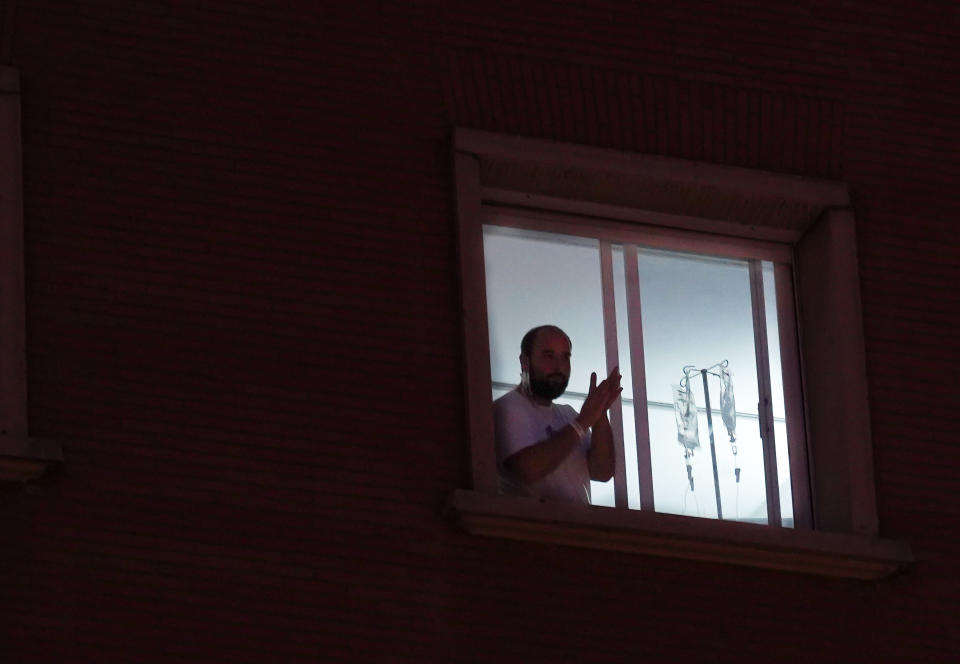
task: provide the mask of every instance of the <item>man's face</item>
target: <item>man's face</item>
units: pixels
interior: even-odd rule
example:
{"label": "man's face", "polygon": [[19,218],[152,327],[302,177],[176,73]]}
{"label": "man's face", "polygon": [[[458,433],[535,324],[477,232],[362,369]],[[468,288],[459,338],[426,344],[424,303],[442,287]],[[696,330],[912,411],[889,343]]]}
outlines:
{"label": "man's face", "polygon": [[566,336],[559,331],[547,329],[539,332],[534,340],[531,354],[528,359],[527,366],[531,391],[538,397],[550,401],[560,396],[566,389],[569,379],[571,367],[571,346]]}

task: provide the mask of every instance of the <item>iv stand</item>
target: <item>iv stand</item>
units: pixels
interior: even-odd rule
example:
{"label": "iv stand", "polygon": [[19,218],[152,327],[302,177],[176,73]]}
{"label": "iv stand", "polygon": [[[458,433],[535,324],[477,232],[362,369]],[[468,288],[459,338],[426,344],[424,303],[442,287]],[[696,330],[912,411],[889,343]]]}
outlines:
{"label": "iv stand", "polygon": [[709,437],[716,501],[718,519],[723,520],[722,512],[718,473],[715,446],[714,431],[712,419],[712,412],[707,379],[708,369],[701,369],[700,372],[702,376]]}
{"label": "iv stand", "polygon": [[[707,376],[712,373],[711,369],[719,367],[723,370],[727,365],[727,360],[703,369],[697,369],[692,365],[688,365],[683,368],[685,380],[689,381],[691,373],[699,372],[702,378],[709,437],[717,512],[717,518],[723,520],[718,472],[712,412]],[[739,482],[739,468],[736,475]]]}

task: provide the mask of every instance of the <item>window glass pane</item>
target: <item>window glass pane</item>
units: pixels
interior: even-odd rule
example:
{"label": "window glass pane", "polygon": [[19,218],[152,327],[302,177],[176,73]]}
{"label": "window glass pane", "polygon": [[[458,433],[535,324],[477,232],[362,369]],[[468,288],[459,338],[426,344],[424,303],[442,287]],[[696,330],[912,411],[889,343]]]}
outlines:
{"label": "window glass pane", "polygon": [[554,324],[563,329],[572,340],[572,370],[568,391],[587,394],[591,370],[604,375],[605,363],[599,246],[598,241],[565,235],[527,231],[484,225],[484,248],[490,347],[491,374],[494,382],[515,386],[519,380],[520,367],[518,358],[522,336],[531,328],[545,324]]}
{"label": "window glass pane", "polygon": [[[690,460],[693,489],[688,476],[685,449],[679,442],[674,408],[674,386],[685,384],[683,367],[708,368],[726,360],[732,375],[736,404],[736,444],[731,444],[720,413],[720,379],[715,368],[707,376],[721,505],[724,519],[766,522],[766,493],[757,409],[758,394],[748,262],[643,248],[638,256],[651,455],[656,511],[715,518],[718,514],[703,377],[698,371],[691,374],[688,386],[699,409],[698,423],[699,443]],[[741,468],[738,482],[735,467]]]}
{"label": "window glass pane", "polygon": [[509,392],[510,388],[505,387],[498,385],[494,385],[492,392],[492,398],[494,401]]}
{"label": "window glass pane", "polygon": [[[650,445],[656,510],[709,518],[718,517],[713,464],[710,451],[710,427],[712,423],[723,518],[766,523],[765,479],[757,409],[758,394],[748,262],[741,260],[642,248],[638,253]],[[567,392],[556,401],[580,408],[588,388],[590,371],[596,371],[601,378],[606,375],[599,246],[595,239],[485,225],[484,243],[493,399],[514,388],[519,379],[519,342],[525,332],[535,326],[552,322],[568,332],[573,342],[572,374]],[[635,400],[629,341],[624,253],[622,245],[613,245],[613,273],[619,360],[624,389],[622,397],[628,506],[640,508],[634,416]],[[691,373],[690,389],[698,408],[699,447],[693,450],[689,480],[684,446],[679,443],[672,387],[682,383],[684,366],[710,368],[725,360],[729,364],[736,400],[736,442],[732,445],[721,414],[719,369],[714,368],[707,376],[712,422],[708,422],[702,373]],[[792,525],[792,507],[773,264],[762,263],[782,518],[784,525]],[[591,485],[594,504],[614,505],[613,481]]]}
{"label": "window glass pane", "polygon": [[775,271],[773,262],[764,261],[762,265],[770,373],[772,406],[774,418],[774,431],[782,522],[784,526],[793,527],[793,512],[789,452],[786,423],[781,362],[776,293]]}
{"label": "window glass pane", "polygon": [[774,419],[774,432],[776,441],[778,476],[781,510],[781,519],[783,527],[794,527],[794,517],[792,499],[789,453],[787,443],[787,429],[785,421]]}
{"label": "window glass pane", "polygon": [[[495,398],[517,385],[520,371],[519,356],[521,339],[530,328],[545,324],[554,324],[563,329],[572,340],[571,376],[567,391],[556,403],[567,403],[579,410],[589,388],[590,372],[597,371],[599,381],[606,377],[599,244],[597,240],[559,234],[537,232],[484,225],[484,248],[491,370]],[[613,480],[606,483],[592,482],[593,504],[613,504]]]}

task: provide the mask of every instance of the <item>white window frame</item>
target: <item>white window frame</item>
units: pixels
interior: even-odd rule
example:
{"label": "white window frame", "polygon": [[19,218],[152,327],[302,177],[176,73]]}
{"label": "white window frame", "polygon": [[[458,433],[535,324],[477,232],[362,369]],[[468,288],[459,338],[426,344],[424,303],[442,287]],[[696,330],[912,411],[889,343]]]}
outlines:
{"label": "white window frame", "polygon": [[[812,523],[808,486],[806,447],[804,443],[799,367],[795,366],[796,332],[791,264],[793,255],[788,246],[781,243],[725,236],[721,237],[683,229],[624,223],[541,210],[533,211],[498,204],[494,201],[481,204],[480,221],[482,225],[555,233],[598,240],[603,298],[605,348],[608,368],[619,366],[616,319],[613,303],[612,244],[623,244],[627,278],[626,293],[629,334],[630,364],[633,368],[634,402],[647,403],[644,375],[644,356],[637,252],[638,246],[729,257],[748,261],[754,329],[758,387],[763,402],[758,416],[763,425],[763,463],[765,471],[768,524],[779,526],[781,522],[776,450],[773,431],[773,412],[770,402],[770,376],[761,261],[772,261],[777,272],[779,336],[786,355],[787,369],[784,374],[795,381],[784,390],[785,396],[789,447],[792,486],[798,487],[793,496],[794,523],[799,528],[809,528]],[[647,415],[645,408],[634,408],[641,509],[655,510]],[[627,494],[622,414],[618,401],[609,414],[616,444],[617,470],[613,477],[615,506],[627,505]]]}
{"label": "white window frame", "polygon": [[[476,534],[702,559],[836,576],[877,579],[912,561],[911,549],[903,542],[879,539],[874,490],[866,378],[853,221],[847,188],[841,183],[765,173],[730,167],[457,129],[454,144],[472,488],[453,492],[447,508],[462,528]],[[552,505],[526,498],[497,495],[482,232],[484,222],[575,235],[598,237],[602,243],[631,241],[648,246],[659,243],[695,251],[775,260],[783,372],[797,378],[784,384],[785,400],[802,405],[803,416],[787,421],[789,440],[805,442],[805,450],[791,450],[791,459],[808,457],[810,464],[791,464],[797,528],[779,528],[779,508],[769,527],[627,509],[620,448],[615,509],[582,505]],[[630,200],[633,190],[656,191],[659,186],[686,200],[697,198],[706,214],[691,215],[674,202],[657,200],[654,210]],[[776,212],[773,222],[730,214],[730,200],[765,205]],[[775,458],[765,452],[766,475],[775,477]],[[762,288],[754,275],[752,287],[762,306]],[[642,457],[642,427],[638,424],[638,457]],[[772,417],[767,403],[760,417]],[[652,505],[650,493],[640,500]],[[845,408],[836,408],[840,394]]]}
{"label": "white window frame", "polygon": [[22,199],[19,80],[18,69],[0,65],[0,481],[26,481],[40,476],[51,466],[63,460],[60,446],[53,441],[28,437],[24,276],[24,247]]}

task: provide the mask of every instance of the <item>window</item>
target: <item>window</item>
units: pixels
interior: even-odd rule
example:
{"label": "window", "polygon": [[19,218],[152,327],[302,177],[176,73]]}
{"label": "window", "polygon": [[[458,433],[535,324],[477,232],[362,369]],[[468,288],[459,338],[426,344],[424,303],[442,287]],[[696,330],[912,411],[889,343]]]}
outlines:
{"label": "window", "polygon": [[19,78],[16,68],[0,67],[0,480],[26,481],[42,474],[49,464],[63,460],[57,443],[27,438],[25,329],[24,324],[23,232],[21,203]]}
{"label": "window", "polygon": [[[849,576],[881,576],[911,558],[902,543],[877,540],[854,235],[846,188],[840,184],[460,130],[455,145],[473,490],[454,493],[450,507],[463,527],[476,533],[650,552]],[[624,398],[610,413],[618,444],[618,472],[610,483],[592,485],[593,506],[561,506],[497,495],[491,399],[516,385],[518,341],[527,328],[553,322],[566,330],[574,343],[574,371],[565,399],[577,409],[585,393],[588,374],[619,364],[624,377]],[[699,404],[699,444],[679,445],[676,402],[691,398]],[[729,394],[729,370],[736,402],[735,442],[727,436],[719,393]]]}
{"label": "window", "polygon": [[[692,243],[710,251],[712,243],[683,235],[645,237],[643,229],[613,229],[603,234],[624,240],[618,244],[597,236],[599,230],[587,223],[577,229],[583,236],[530,230],[527,226],[550,222],[550,217],[500,209],[484,211],[484,254],[493,395],[494,399],[516,386],[518,342],[525,331],[543,322],[557,323],[571,335],[575,345],[573,374],[566,394],[557,401],[581,409],[591,368],[604,375],[617,364],[623,374],[624,396],[611,416],[617,442],[623,441],[618,467],[624,471],[608,483],[592,483],[592,501],[594,505],[621,506],[694,516],[793,525],[794,514],[788,458],[805,474],[805,449],[801,438],[788,455],[777,318],[792,317],[792,309],[778,313],[775,291],[775,264],[786,277],[784,304],[792,301],[789,253],[778,246],[742,245],[736,258],[688,251]],[[690,395],[698,427],[691,428],[686,446],[679,445],[674,390]],[[765,455],[760,436],[760,392],[773,407],[764,411],[777,443],[773,454]],[[723,432],[720,392],[732,403],[729,433]],[[759,354],[755,342],[759,337],[769,341]],[[802,500],[801,510],[809,524],[809,504]],[[797,421],[803,419],[800,404],[792,404]],[[773,369],[758,378],[758,366]],[[767,478],[766,463],[778,469]],[[767,500],[767,491],[777,491],[776,500]],[[707,371],[707,390],[704,394],[703,371]],[[640,248],[629,240],[651,244]]]}

